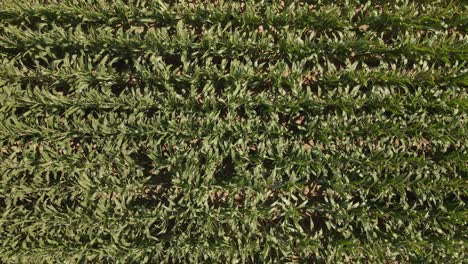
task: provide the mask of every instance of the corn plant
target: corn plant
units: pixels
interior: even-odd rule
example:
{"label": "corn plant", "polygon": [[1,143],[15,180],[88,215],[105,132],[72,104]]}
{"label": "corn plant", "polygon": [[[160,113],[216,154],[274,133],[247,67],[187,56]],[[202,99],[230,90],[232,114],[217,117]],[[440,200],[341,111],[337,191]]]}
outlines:
{"label": "corn plant", "polygon": [[227,1],[97,0],[1,0],[0,9],[0,263],[462,263],[467,251],[468,99],[468,6],[461,0],[410,1],[406,0]]}

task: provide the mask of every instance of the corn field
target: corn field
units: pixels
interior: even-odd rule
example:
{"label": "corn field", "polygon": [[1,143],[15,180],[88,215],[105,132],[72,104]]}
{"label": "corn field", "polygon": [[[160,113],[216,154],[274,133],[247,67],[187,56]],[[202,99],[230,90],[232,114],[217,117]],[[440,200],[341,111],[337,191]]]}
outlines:
{"label": "corn field", "polygon": [[0,263],[424,263],[463,263],[467,252],[468,138],[468,5],[462,0],[413,1],[405,0],[379,1],[345,0],[285,1],[39,0],[0,0]]}

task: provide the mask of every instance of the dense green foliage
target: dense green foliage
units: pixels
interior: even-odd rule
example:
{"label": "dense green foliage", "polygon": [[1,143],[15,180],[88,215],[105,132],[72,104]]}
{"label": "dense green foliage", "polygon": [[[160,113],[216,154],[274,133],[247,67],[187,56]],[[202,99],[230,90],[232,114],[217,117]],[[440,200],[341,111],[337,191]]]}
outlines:
{"label": "dense green foliage", "polygon": [[466,256],[467,189],[468,45],[468,11],[463,1],[244,1],[187,1],[13,0],[0,0],[0,263],[161,263],[199,262],[208,263],[416,263],[461,263]]}

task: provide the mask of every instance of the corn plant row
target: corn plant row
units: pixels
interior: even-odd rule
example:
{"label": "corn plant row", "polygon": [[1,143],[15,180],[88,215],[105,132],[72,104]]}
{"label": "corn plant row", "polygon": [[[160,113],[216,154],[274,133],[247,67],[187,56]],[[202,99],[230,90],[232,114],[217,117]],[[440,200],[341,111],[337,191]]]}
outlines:
{"label": "corn plant row", "polygon": [[466,256],[468,133],[467,5],[462,1],[363,1],[359,0],[273,1],[52,0],[0,0],[0,263],[420,263],[462,263]]}

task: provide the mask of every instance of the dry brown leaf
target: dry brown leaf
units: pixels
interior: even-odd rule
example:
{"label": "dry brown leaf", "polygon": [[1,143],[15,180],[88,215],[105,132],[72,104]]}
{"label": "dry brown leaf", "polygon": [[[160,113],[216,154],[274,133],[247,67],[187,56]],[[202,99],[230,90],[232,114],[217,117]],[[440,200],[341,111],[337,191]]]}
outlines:
{"label": "dry brown leaf", "polygon": [[305,117],[304,116],[300,116],[294,120],[296,124],[302,125],[304,121]]}
{"label": "dry brown leaf", "polygon": [[311,71],[308,75],[304,76],[303,80],[302,81],[304,85],[309,85],[314,83],[317,82],[318,78],[318,73],[314,71]]}
{"label": "dry brown leaf", "polygon": [[305,146],[303,146],[305,150],[309,150],[313,148],[312,147],[314,146],[314,142],[311,138],[306,144],[303,145]]}
{"label": "dry brown leaf", "polygon": [[369,25],[364,25],[366,24],[359,26],[359,29],[364,31],[368,31],[367,30],[369,27]]}

